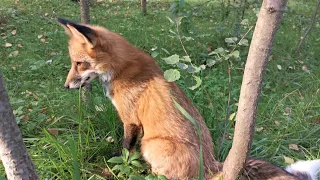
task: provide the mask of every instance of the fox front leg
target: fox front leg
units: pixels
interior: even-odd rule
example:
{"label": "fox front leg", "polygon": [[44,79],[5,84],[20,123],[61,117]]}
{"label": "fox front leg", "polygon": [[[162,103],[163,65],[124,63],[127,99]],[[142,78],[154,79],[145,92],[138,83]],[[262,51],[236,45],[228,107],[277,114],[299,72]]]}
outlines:
{"label": "fox front leg", "polygon": [[123,147],[124,148],[128,149],[130,153],[134,151],[135,149],[135,145],[138,139],[142,132],[142,131],[141,127],[134,124],[124,124],[124,132]]}

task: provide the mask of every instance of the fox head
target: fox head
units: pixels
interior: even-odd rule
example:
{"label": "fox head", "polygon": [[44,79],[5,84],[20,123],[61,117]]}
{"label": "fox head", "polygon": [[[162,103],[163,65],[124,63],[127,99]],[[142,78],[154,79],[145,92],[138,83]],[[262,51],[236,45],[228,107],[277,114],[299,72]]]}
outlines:
{"label": "fox head", "polygon": [[79,24],[65,19],[57,18],[58,22],[62,24],[70,38],[69,41],[69,51],[71,62],[71,68],[69,72],[64,86],[67,88],[79,88],[84,86],[89,83],[98,76],[98,72],[95,66],[95,57],[96,59],[95,51],[96,41],[97,35],[95,31],[89,27],[84,25]]}
{"label": "fox head", "polygon": [[[129,58],[122,56],[128,54],[127,50],[130,44],[119,35],[108,30],[102,27],[82,24],[60,18],[56,20],[62,24],[66,32],[69,36],[68,48],[71,61],[71,67],[64,86],[67,88],[79,88],[88,84],[97,77],[102,77],[102,81],[110,81],[117,72],[115,71],[120,71],[125,63],[124,60]],[[114,43],[119,42],[121,43]]]}

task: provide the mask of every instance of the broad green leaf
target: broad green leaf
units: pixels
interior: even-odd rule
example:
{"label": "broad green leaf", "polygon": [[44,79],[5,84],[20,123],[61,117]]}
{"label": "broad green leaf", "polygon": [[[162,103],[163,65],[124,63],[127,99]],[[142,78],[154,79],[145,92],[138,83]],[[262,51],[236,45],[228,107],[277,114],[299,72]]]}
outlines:
{"label": "broad green leaf", "polygon": [[124,167],[124,165],[122,164],[120,165],[116,165],[110,170],[115,171],[116,170],[123,171]]}
{"label": "broad green leaf", "polygon": [[154,58],[158,56],[159,54],[159,52],[155,51],[154,50],[151,54],[152,57]]}
{"label": "broad green leaf", "polygon": [[164,78],[169,82],[173,82],[179,79],[180,79],[180,72],[176,69],[168,69],[170,70],[166,70],[164,73]]}
{"label": "broad green leaf", "polygon": [[187,65],[183,63],[177,62],[176,64],[180,69],[184,69],[183,70],[188,68],[188,65]]}
{"label": "broad green leaf", "polygon": [[240,54],[238,50],[234,51],[230,54],[236,58],[239,58]]}
{"label": "broad green leaf", "polygon": [[141,155],[139,154],[141,153],[135,152],[134,153],[133,152],[131,156],[130,154],[130,160],[135,160],[139,159]]}
{"label": "broad green leaf", "polygon": [[248,41],[247,39],[241,39],[243,40],[239,40],[241,41],[237,44],[245,46],[249,46]]}
{"label": "broad green leaf", "polygon": [[200,71],[200,68],[198,67],[194,67],[196,66],[189,65],[187,69],[188,72],[191,73],[195,73]]}
{"label": "broad green leaf", "polygon": [[140,162],[136,160],[134,160],[130,163],[133,165],[137,167],[140,167],[141,169],[142,166]]}
{"label": "broad green leaf", "polygon": [[145,180],[157,180],[157,176],[153,174],[149,174],[149,175],[145,177]]}
{"label": "broad green leaf", "polygon": [[163,175],[159,175],[158,178],[160,180],[169,180]]}
{"label": "broad green leaf", "polygon": [[122,154],[124,158],[124,162],[125,160],[127,163],[129,156],[129,151],[125,148],[122,149]]}
{"label": "broad green leaf", "polygon": [[212,66],[216,63],[216,61],[212,59],[207,59],[206,62],[207,66],[211,67]]}
{"label": "broad green leaf", "polygon": [[192,83],[193,85],[188,87],[189,89],[194,90],[200,86],[202,82],[201,78],[197,76],[193,75],[192,78],[193,76],[193,82]]}
{"label": "broad green leaf", "polygon": [[114,157],[110,158],[107,162],[112,163],[123,163],[123,161],[122,157]]}
{"label": "broad green leaf", "polygon": [[209,53],[208,56],[210,56],[218,53],[215,51],[213,51]]}
{"label": "broad green leaf", "polygon": [[237,38],[235,37],[231,37],[233,38],[226,38],[225,41],[226,43],[231,44],[235,43],[237,40]]}
{"label": "broad green leaf", "polygon": [[182,60],[180,61],[191,62],[191,60],[189,56],[182,56],[184,57],[179,60]]}
{"label": "broad green leaf", "polygon": [[178,4],[178,2],[174,2],[170,7],[168,10],[169,11],[173,10]]}
{"label": "broad green leaf", "polygon": [[144,180],[146,179],[142,176],[134,175],[130,175],[129,178],[129,180]]}
{"label": "broad green leaf", "polygon": [[126,166],[125,165],[121,172],[124,174],[128,175],[131,174],[131,170],[130,167]]}
{"label": "broad green leaf", "polygon": [[224,49],[220,47],[220,48],[215,49],[215,52],[218,53],[224,53],[226,51]]}
{"label": "broad green leaf", "polygon": [[203,65],[201,65],[198,67],[202,70],[205,70],[206,68],[206,66],[202,64]]}
{"label": "broad green leaf", "polygon": [[243,19],[240,24],[244,25],[248,25],[249,23],[248,19]]}
{"label": "broad green leaf", "polygon": [[168,64],[177,64],[175,63],[179,62],[179,56],[175,54],[171,56],[166,58],[163,58],[161,59],[166,60],[164,61]]}

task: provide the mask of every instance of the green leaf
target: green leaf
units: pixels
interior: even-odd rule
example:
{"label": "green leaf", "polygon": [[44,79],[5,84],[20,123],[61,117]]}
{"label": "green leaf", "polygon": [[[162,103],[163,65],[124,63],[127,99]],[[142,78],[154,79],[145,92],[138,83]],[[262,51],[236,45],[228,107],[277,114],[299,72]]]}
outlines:
{"label": "green leaf", "polygon": [[158,178],[160,180],[169,180],[163,175],[159,175]]}
{"label": "green leaf", "polygon": [[214,51],[211,52],[207,55],[209,56],[214,55],[218,53]]}
{"label": "green leaf", "polygon": [[232,44],[236,42],[237,40],[237,38],[235,37],[231,37],[233,38],[226,38],[225,41],[227,44]]}
{"label": "green leaf", "polygon": [[236,58],[239,58],[240,54],[238,50],[234,51],[230,54]]}
{"label": "green leaf", "polygon": [[187,65],[183,63],[177,62],[176,64],[180,69],[184,69],[183,70],[188,68],[188,65]]}
{"label": "green leaf", "polygon": [[157,177],[153,174],[149,174],[149,175],[145,177],[145,180],[157,180]]}
{"label": "green leaf", "polygon": [[197,76],[193,75],[192,78],[193,76],[192,83],[193,85],[189,87],[188,88],[192,90],[194,90],[200,86],[202,82],[201,78]]}
{"label": "green leaf", "polygon": [[178,4],[177,2],[174,2],[170,7],[168,10],[169,11],[173,10]]}
{"label": "green leaf", "polygon": [[249,46],[248,41],[247,39],[241,39],[243,40],[239,40],[241,41],[237,44],[245,46]]}
{"label": "green leaf", "polygon": [[129,176],[129,180],[145,180],[145,178],[143,176],[131,175]]}
{"label": "green leaf", "polygon": [[124,165],[122,164],[120,165],[116,165],[110,170],[114,171],[119,170],[119,171],[123,171],[124,167]]}
{"label": "green leaf", "polygon": [[191,60],[189,56],[182,56],[184,57],[179,60],[182,60],[180,61],[191,62]]}
{"label": "green leaf", "polygon": [[154,58],[158,56],[159,54],[159,52],[155,51],[154,50],[151,54],[152,57]]}
{"label": "green leaf", "polygon": [[141,155],[139,154],[141,153],[135,152],[134,153],[133,152],[131,156],[130,154],[130,159],[132,160],[136,160],[140,158]]}
{"label": "green leaf", "polygon": [[166,70],[164,73],[164,78],[169,82],[173,82],[179,79],[180,79],[180,72],[176,69],[168,69],[170,70]]}
{"label": "green leaf", "polygon": [[187,69],[188,72],[191,73],[195,73],[200,71],[200,68],[198,67],[194,67],[196,66],[189,65]]}
{"label": "green leaf", "polygon": [[215,60],[211,59],[207,59],[206,62],[207,66],[209,67],[213,66],[216,62]]}
{"label": "green leaf", "polygon": [[224,49],[220,47],[220,48],[215,49],[214,51],[217,53],[224,53],[226,51]]}
{"label": "green leaf", "polygon": [[124,174],[128,175],[131,174],[131,170],[130,167],[126,166],[121,170],[123,171],[120,171]]}
{"label": "green leaf", "polygon": [[134,160],[130,163],[133,165],[140,168],[143,167],[139,161],[135,160]]}
{"label": "green leaf", "polygon": [[110,158],[107,162],[112,163],[123,163],[123,161],[122,157],[114,157]]}
{"label": "green leaf", "polygon": [[179,62],[179,56],[175,54],[171,56],[166,58],[163,58],[161,59],[166,60],[164,61],[168,64],[177,64],[175,63]]}
{"label": "green leaf", "polygon": [[243,25],[248,25],[249,23],[248,19],[243,19],[240,24]]}
{"label": "green leaf", "polygon": [[206,68],[206,66],[202,64],[203,65],[201,65],[198,67],[202,70],[205,70]]}
{"label": "green leaf", "polygon": [[125,148],[122,149],[122,154],[124,158],[124,159],[127,163],[129,156],[129,151]]}

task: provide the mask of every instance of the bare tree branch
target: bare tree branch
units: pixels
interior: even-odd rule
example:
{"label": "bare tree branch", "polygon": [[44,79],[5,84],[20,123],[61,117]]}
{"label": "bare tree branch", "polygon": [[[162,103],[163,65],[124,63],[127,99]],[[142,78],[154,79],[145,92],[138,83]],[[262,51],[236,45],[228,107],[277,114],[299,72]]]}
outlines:
{"label": "bare tree branch", "polygon": [[307,30],[305,34],[302,38],[298,45],[297,50],[296,49],[297,56],[300,56],[301,47],[307,36],[310,32],[312,28],[316,21],[318,12],[319,10],[320,4],[320,0],[319,0],[317,5],[313,16],[312,21],[309,28]]}
{"label": "bare tree branch", "polygon": [[2,79],[2,76],[0,72],[0,158],[2,161],[5,168],[6,174],[8,180],[18,179],[27,180],[35,180],[39,179],[31,160],[29,156],[26,148],[24,144],[11,107],[9,101]]}
{"label": "bare tree branch", "polygon": [[280,22],[287,0],[264,0],[260,12],[254,32],[247,60],[242,83],[239,102],[238,112],[237,112],[234,136],[232,147],[227,157],[223,167],[223,180],[235,180],[240,172],[241,172],[245,164],[250,151],[254,132],[255,122],[259,97],[261,90],[261,86],[263,78],[275,35],[280,23]]}

